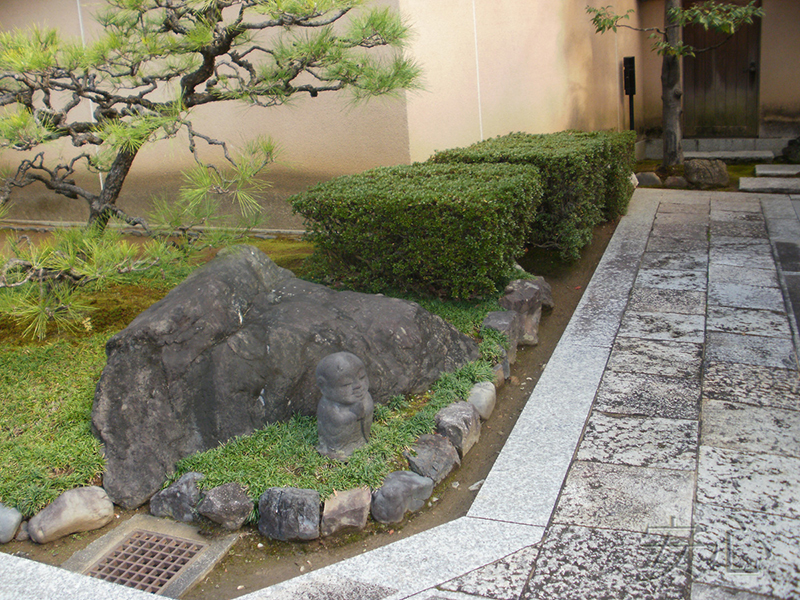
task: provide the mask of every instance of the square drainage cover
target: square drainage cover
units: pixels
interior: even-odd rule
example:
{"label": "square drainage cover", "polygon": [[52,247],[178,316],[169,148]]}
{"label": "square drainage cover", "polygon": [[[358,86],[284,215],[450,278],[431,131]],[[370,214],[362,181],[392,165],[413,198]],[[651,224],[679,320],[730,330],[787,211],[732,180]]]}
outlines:
{"label": "square drainage cover", "polygon": [[146,515],[137,515],[71,557],[62,567],[100,579],[144,591],[170,597],[178,597],[209,572],[226,554],[238,538],[238,533],[210,540],[200,537],[193,526],[154,518]]}

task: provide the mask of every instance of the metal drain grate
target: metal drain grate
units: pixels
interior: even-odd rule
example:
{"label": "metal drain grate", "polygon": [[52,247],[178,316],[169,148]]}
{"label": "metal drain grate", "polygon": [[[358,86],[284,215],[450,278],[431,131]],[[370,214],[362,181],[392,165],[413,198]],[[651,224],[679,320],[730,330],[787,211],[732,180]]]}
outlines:
{"label": "metal drain grate", "polygon": [[85,573],[89,576],[152,593],[157,593],[189,563],[193,557],[206,548],[205,544],[148,531],[137,530],[105,555]]}

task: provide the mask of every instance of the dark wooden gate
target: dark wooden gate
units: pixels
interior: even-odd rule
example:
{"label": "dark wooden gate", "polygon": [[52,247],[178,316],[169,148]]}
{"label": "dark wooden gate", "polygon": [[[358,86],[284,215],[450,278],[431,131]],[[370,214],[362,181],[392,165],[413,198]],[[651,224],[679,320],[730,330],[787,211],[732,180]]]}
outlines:
{"label": "dark wooden gate", "polygon": [[[752,25],[745,26],[730,39],[717,48],[684,59],[684,136],[689,137],[756,137],[758,132],[759,53],[760,47],[760,20],[756,19]],[[727,37],[722,34],[705,30],[697,25],[684,29],[684,42],[696,48],[715,47]],[[686,0],[685,5],[694,3]],[[743,0],[733,0],[744,4]]]}

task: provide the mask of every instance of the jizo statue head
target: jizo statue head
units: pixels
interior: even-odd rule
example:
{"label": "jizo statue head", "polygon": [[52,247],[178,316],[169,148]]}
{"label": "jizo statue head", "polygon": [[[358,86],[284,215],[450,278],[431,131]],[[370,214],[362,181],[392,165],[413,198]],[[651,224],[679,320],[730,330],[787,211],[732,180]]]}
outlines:
{"label": "jizo statue head", "polygon": [[369,438],[373,414],[373,403],[369,390],[369,382],[364,364],[357,356],[348,352],[339,352],[327,356],[321,360],[316,369],[317,382],[322,394],[317,410],[319,442],[317,448],[320,453],[339,460],[346,460],[358,448],[366,444]]}

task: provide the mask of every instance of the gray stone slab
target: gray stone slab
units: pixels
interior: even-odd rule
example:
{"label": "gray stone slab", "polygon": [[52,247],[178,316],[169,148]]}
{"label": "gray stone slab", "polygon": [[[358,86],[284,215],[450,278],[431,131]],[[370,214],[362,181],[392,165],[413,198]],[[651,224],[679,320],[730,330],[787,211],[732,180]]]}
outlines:
{"label": "gray stone slab", "polygon": [[[607,362],[609,350],[585,346],[579,341],[564,340],[563,336],[508,439],[468,512],[469,517],[496,519],[539,526],[547,525],[579,440]],[[520,482],[533,482],[529,485],[520,485]]]}
{"label": "gray stone slab", "polygon": [[390,599],[395,600],[399,597],[403,597],[397,590],[378,585],[365,583],[356,580],[344,578],[331,578],[324,580],[319,577],[313,579],[306,579],[300,578],[292,580],[285,586],[281,585],[275,586],[254,592],[245,596],[238,596],[242,600],[252,600],[264,598],[275,600],[384,600]]}
{"label": "gray stone slab", "polygon": [[648,252],[675,252],[676,248],[683,252],[707,252],[709,245],[708,238],[687,240],[678,237],[660,236],[653,236],[649,238],[646,248]]}
{"label": "gray stone slab", "polygon": [[762,212],[767,221],[774,219],[797,219],[798,215],[791,199],[784,196],[771,196],[762,201]]}
{"label": "gray stone slab", "polygon": [[[356,585],[367,585],[394,590],[385,600],[398,600],[412,596],[498,560],[523,548],[538,544],[542,538],[545,529],[498,521],[463,517],[456,520],[296,578],[257,592],[243,596],[243,600],[295,600],[299,598],[354,598],[346,590]],[[330,589],[330,585],[338,585],[344,592],[340,595],[320,595]]]}
{"label": "gray stone slab", "polygon": [[754,454],[700,445],[697,490],[697,501],[706,504],[713,504],[738,510],[766,512],[794,519],[800,518],[800,503],[796,502],[800,495],[800,459],[769,454]]}
{"label": "gray stone slab", "polygon": [[774,245],[776,252],[778,266],[785,276],[789,273],[795,273],[800,272],[800,238],[795,242],[776,241]]}
{"label": "gray stone slab", "polygon": [[708,210],[692,211],[663,211],[659,210],[655,217],[654,226],[659,227],[666,225],[698,225],[707,226],[709,222],[709,217]]}
{"label": "gray stone slab", "polygon": [[704,400],[702,407],[702,419],[701,444],[708,446],[753,453],[767,453],[800,458],[800,411],[758,407],[746,404],[712,400]]}
{"label": "gray stone slab", "polygon": [[527,581],[539,552],[539,545],[525,548],[500,560],[450,581],[439,586],[440,589],[464,593],[497,600],[517,600],[522,592]]}
{"label": "gray stone slab", "polygon": [[708,300],[709,306],[724,306],[749,309],[758,309],[784,313],[785,309],[784,300],[780,288],[748,285],[743,283],[720,282],[711,280],[708,287]]}
{"label": "gray stone slab", "polygon": [[754,205],[755,210],[751,211],[735,210],[724,210],[721,206],[717,205],[710,213],[710,219],[712,222],[725,223],[758,223],[763,224],[764,218],[760,205]]}
{"label": "gray stone slab", "polygon": [[[767,229],[763,221],[751,222],[726,222],[712,221],[710,225],[710,234],[713,240],[713,236],[730,237],[737,237],[763,239],[768,238]],[[745,215],[751,213],[741,213]]]}
{"label": "gray stone slab", "polygon": [[689,241],[689,240],[704,241],[708,239],[708,226],[704,224],[698,224],[690,223],[686,224],[676,223],[665,223],[661,224],[655,223],[651,232],[651,237],[665,237]]}
{"label": "gray stone slab", "polygon": [[594,411],[587,423],[583,439],[576,455],[577,460],[590,462],[665,469],[692,470],[696,469],[696,461],[698,441],[698,421],[657,418],[649,418],[609,415]]}
{"label": "gray stone slab", "polygon": [[695,484],[694,471],[682,471],[575,461],[571,468],[553,517],[555,523],[631,531],[646,532],[664,523],[671,523],[688,535],[691,524],[692,504]]}
{"label": "gray stone slab", "polygon": [[757,164],[755,167],[755,173],[757,177],[790,177],[800,175],[800,165],[784,164]]}
{"label": "gray stone slab", "polygon": [[710,203],[706,200],[691,203],[679,202],[660,202],[658,209],[658,213],[683,213],[708,214]]}
{"label": "gray stone slab", "polygon": [[717,159],[722,160],[729,164],[734,164],[758,162],[769,162],[775,159],[774,151],[766,150],[716,150],[704,152],[685,152],[685,159]]}
{"label": "gray stone slab", "polygon": [[679,378],[637,373],[619,373],[608,370],[603,377],[595,403],[596,410],[613,414],[693,420],[698,418],[701,393],[699,379],[695,377]]}
{"label": "gray stone slab", "polygon": [[728,240],[721,238],[712,239],[709,255],[710,265],[726,265],[749,268],[774,269],[775,265],[770,244],[763,240],[752,239],[748,242],[735,241],[730,243],[723,243]]}
{"label": "gray stone slab", "polygon": [[641,288],[633,288],[627,308],[633,312],[648,313],[654,313],[658,312],[697,315],[704,315],[706,311],[706,294],[698,291],[684,291]]}
{"label": "gray stone slab", "polygon": [[641,269],[638,273],[635,283],[635,287],[654,289],[665,289],[687,291],[706,291],[707,276],[705,272],[701,271],[691,271],[660,269]]}
{"label": "gray stone slab", "polygon": [[716,586],[712,586],[700,583],[692,583],[691,596],[690,600],[775,600],[773,596],[766,597],[762,595],[757,595],[746,591]]}
{"label": "gray stone slab", "polygon": [[757,212],[761,209],[760,199],[754,195],[735,192],[714,192],[711,197],[710,206],[711,210]]}
{"label": "gray stone slab", "polygon": [[[716,506],[700,504],[696,506],[692,567],[692,577],[696,583],[731,588],[770,597],[786,599],[797,598],[800,587],[800,528],[797,520],[764,513],[732,510]],[[737,594],[700,596],[700,600],[756,600],[750,597]]]}
{"label": "gray stone slab", "polygon": [[795,367],[797,363],[793,344],[790,339],[711,332],[707,335],[706,348],[706,359],[715,362],[729,362],[790,369]]}
{"label": "gray stone slab", "polygon": [[624,315],[619,328],[619,337],[634,337],[655,340],[670,340],[703,343],[705,332],[705,321],[702,315],[690,315],[670,313],[640,313],[628,311]]}
{"label": "gray stone slab", "polygon": [[587,600],[638,599],[683,600],[688,596],[689,576],[689,554],[687,540],[666,536],[575,527],[554,526],[549,530],[531,580],[521,596],[521,600],[563,600],[574,599]]}
{"label": "gray stone slab", "polygon": [[751,404],[757,406],[767,406],[800,411],[800,379],[796,370],[744,364],[713,362],[707,363],[703,380],[703,394],[706,398]]}
{"label": "gray stone slab", "polygon": [[604,298],[602,294],[597,295],[591,294],[587,291],[573,315],[563,335],[573,339],[577,339],[588,346],[610,348],[613,343],[619,328],[619,324],[627,304],[626,299],[616,298]]}
{"label": "gray stone slab", "polygon": [[[403,600],[485,600],[485,597],[439,589],[435,589],[431,590],[427,590],[414,595],[405,597]],[[344,598],[341,600],[349,600],[349,598]]]}
{"label": "gray stone slab", "polygon": [[770,219],[767,224],[769,234],[769,238],[773,241],[780,240],[784,241],[797,242],[800,238],[800,222],[796,219]]}
{"label": "gray stone slab", "polygon": [[774,268],[763,269],[748,267],[744,267],[721,264],[711,264],[709,267],[709,282],[718,283],[744,283],[748,285],[766,287],[780,287],[777,274]]}
{"label": "gray stone slab", "polygon": [[714,306],[710,306],[708,310],[707,325],[708,331],[774,337],[791,338],[791,329],[786,315],[780,312],[761,310]]}
{"label": "gray stone slab", "polygon": [[96,600],[100,598],[110,600],[154,600],[152,594],[82,575],[8,554],[0,553],[0,599],[5,600],[51,600],[63,598],[73,600]]}
{"label": "gray stone slab", "polygon": [[641,267],[645,269],[663,269],[693,271],[706,271],[708,267],[708,257],[707,252],[682,252],[677,253],[673,251],[671,252],[647,252],[643,255],[642,260]]}
{"label": "gray stone slab", "polygon": [[739,190],[744,192],[759,193],[792,194],[796,194],[800,193],[800,179],[781,177],[744,177],[739,179]]}
{"label": "gray stone slab", "polygon": [[632,338],[618,338],[612,350],[608,363],[608,369],[614,371],[644,373],[674,377],[699,377],[702,363],[702,355],[703,349],[701,344],[656,340],[644,340]]}

